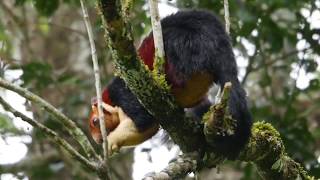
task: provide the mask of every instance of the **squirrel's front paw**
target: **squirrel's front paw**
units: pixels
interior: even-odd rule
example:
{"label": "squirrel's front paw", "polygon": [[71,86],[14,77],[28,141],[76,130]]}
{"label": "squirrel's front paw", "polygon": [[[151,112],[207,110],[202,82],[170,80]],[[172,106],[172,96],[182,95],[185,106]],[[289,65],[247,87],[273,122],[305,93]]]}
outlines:
{"label": "squirrel's front paw", "polygon": [[120,143],[114,140],[116,139],[113,139],[113,136],[108,136],[108,153],[110,156],[114,154],[114,153],[118,153],[121,147],[119,144]]}

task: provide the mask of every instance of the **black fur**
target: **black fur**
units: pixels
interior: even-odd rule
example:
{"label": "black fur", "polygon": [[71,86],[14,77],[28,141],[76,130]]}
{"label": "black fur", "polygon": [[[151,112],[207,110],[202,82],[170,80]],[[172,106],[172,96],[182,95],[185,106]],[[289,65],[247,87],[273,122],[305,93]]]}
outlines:
{"label": "black fur", "polygon": [[191,108],[187,108],[186,111],[188,113],[199,121],[202,121],[203,115],[207,112],[208,112],[210,108],[213,103],[208,100],[208,98],[204,98],[200,103],[195,106]]}
{"label": "black fur", "polygon": [[[233,118],[237,120],[237,126],[234,136],[217,137],[215,148],[217,152],[227,156],[232,159],[236,157],[247,141],[251,133],[250,129],[252,124],[251,116],[248,110],[245,92],[241,86],[237,77],[237,66],[228,35],[227,35],[221,22],[212,14],[206,11],[190,10],[192,11],[181,11],[167,17],[162,20],[163,35],[166,58],[175,68],[175,76],[179,79],[187,80],[193,73],[200,72],[206,72],[212,74],[215,82],[222,87],[226,82],[231,81],[232,83],[231,97],[229,103],[229,108]],[[117,105],[122,107],[127,114],[134,120],[138,128],[142,130],[147,128],[155,121],[152,117],[142,106],[125,85],[123,81],[118,78],[116,78],[109,86],[111,100]]]}
{"label": "black fur", "polygon": [[147,112],[147,110],[143,107],[135,96],[128,88],[123,80],[118,77],[114,77],[108,86],[109,94],[109,96],[113,104],[122,108],[125,113],[131,118],[132,118],[136,126],[139,131],[144,131],[155,123],[155,120],[151,114]]}

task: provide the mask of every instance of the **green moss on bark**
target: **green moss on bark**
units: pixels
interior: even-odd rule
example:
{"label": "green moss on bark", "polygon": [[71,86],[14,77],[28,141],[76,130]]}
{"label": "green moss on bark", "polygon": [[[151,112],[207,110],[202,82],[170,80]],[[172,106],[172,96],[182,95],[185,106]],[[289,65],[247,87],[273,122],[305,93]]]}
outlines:
{"label": "green moss on bark", "polygon": [[246,147],[241,154],[240,159],[245,161],[254,162],[257,166],[259,174],[265,179],[312,179],[312,177],[308,176],[306,172],[301,165],[290,158],[285,152],[285,148],[282,141],[279,133],[271,124],[263,122],[255,122],[252,128],[252,136]]}
{"label": "green moss on bark", "polygon": [[[205,141],[202,124],[189,117],[186,117],[183,109],[178,106],[169,92],[169,87],[166,83],[164,74],[159,76],[159,71],[150,72],[146,66],[138,59],[136,51],[133,45],[133,39],[131,33],[131,28],[129,24],[125,22],[121,16],[121,9],[120,0],[98,0],[98,6],[104,21],[104,28],[106,31],[108,44],[111,50],[117,71],[117,75],[123,78],[130,90],[137,96],[139,100],[152,115],[159,121],[162,126],[169,134],[176,144],[178,144],[183,152],[190,152],[195,151],[202,152],[198,154],[202,154],[207,150],[209,155],[207,159],[213,165],[221,162],[224,158],[218,157],[212,153]],[[299,164],[295,162],[285,154],[285,150],[279,134],[269,123],[259,122],[254,124],[252,131],[252,137],[238,159],[240,160],[254,162],[257,166],[261,175],[266,179],[293,179],[301,177],[301,179],[311,179]],[[200,165],[195,162],[195,166]]]}
{"label": "green moss on bark", "polygon": [[[177,143],[184,152],[189,152],[199,150],[204,143],[198,139],[203,139],[203,135],[201,131],[201,127],[200,123],[189,119],[184,116],[184,110],[178,106],[169,91],[169,87],[165,80],[165,76],[160,74],[156,70],[155,73],[149,71],[143,63],[138,59],[136,51],[133,45],[133,40],[130,26],[121,16],[121,5],[115,0],[98,0],[98,6],[104,21],[104,26],[107,36],[107,41],[112,52],[113,57],[118,75],[122,78],[133,93],[137,96],[139,100],[154,117],[156,117],[164,129],[168,132],[175,143]],[[164,62],[160,61],[159,67]],[[189,132],[187,137],[184,132]]]}

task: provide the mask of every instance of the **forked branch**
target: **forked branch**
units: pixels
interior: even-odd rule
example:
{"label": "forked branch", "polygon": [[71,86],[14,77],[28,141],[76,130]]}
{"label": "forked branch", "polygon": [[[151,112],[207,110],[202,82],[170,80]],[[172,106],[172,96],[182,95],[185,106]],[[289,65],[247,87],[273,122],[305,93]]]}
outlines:
{"label": "forked branch", "polygon": [[231,116],[228,107],[228,103],[232,86],[231,82],[227,82],[224,86],[224,87],[220,96],[220,102],[219,102],[211,107],[209,112],[205,115],[204,120],[205,124],[204,125],[204,132],[206,139],[209,144],[214,144],[215,137],[218,136],[229,136],[233,134],[235,129],[236,122]]}

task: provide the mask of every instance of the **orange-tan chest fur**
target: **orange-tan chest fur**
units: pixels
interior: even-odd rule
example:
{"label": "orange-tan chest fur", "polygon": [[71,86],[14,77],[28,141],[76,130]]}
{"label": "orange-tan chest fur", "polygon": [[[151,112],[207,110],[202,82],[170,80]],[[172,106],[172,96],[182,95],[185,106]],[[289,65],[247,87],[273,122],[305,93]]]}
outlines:
{"label": "orange-tan chest fur", "polygon": [[191,76],[191,77],[186,83],[183,87],[176,88],[172,88],[172,92],[175,98],[179,104],[183,107],[191,107],[195,105],[201,101],[206,94],[213,83],[213,77],[206,73],[198,73]]}

